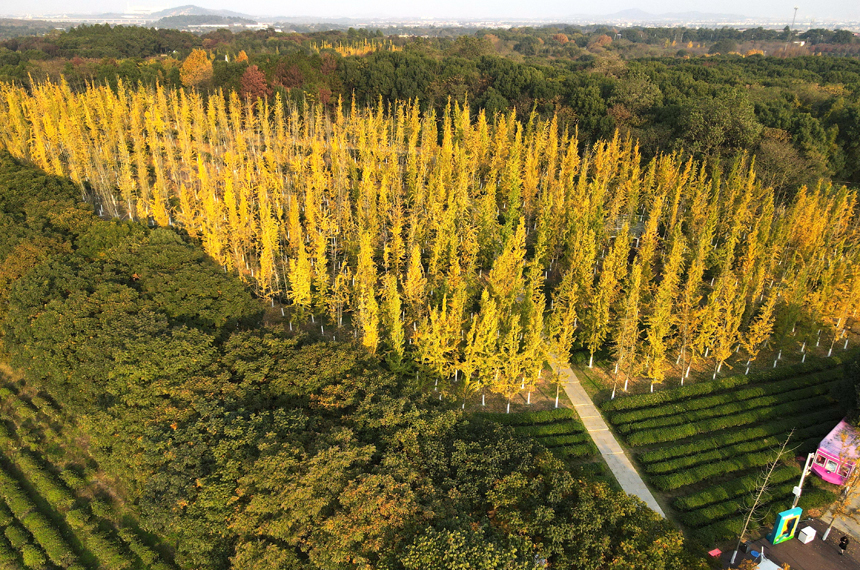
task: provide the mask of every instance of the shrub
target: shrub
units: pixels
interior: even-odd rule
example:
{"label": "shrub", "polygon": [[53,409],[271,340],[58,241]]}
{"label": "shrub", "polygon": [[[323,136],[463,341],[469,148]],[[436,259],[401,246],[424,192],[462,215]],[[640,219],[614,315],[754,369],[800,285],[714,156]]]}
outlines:
{"label": "shrub", "polygon": [[678,472],[665,475],[659,475],[651,477],[652,483],[658,488],[665,491],[673,490],[711,478],[765,465],[771,462],[775,456],[775,451],[771,450],[765,452],[748,454],[735,458],[697,466]]}
{"label": "shrub", "polygon": [[553,448],[551,450],[553,454],[560,458],[565,458],[569,459],[596,455],[598,452],[596,446],[591,442],[579,445]]}
{"label": "shrub", "polygon": [[35,407],[49,418],[55,421],[59,416],[59,410],[49,401],[45,398],[39,395],[37,395],[31,398],[31,402]]}
{"label": "shrub", "polygon": [[23,545],[27,543],[29,538],[25,530],[17,525],[10,525],[4,530],[4,534],[14,548],[20,550]]}
{"label": "shrub", "polygon": [[22,452],[14,457],[15,463],[24,475],[47,501],[52,506],[60,510],[67,510],[75,503],[75,496],[39,464],[38,460],[28,453]]}
{"label": "shrub", "polygon": [[17,553],[11,548],[6,540],[0,537],[0,567],[4,570],[10,570],[14,568],[19,568]]}
{"label": "shrub", "polygon": [[17,482],[13,479],[4,471],[0,469],[0,494],[9,508],[19,520],[35,509],[34,505],[27,495],[21,490]]}
{"label": "shrub", "polygon": [[10,430],[6,423],[0,420],[0,445],[7,447],[15,443],[15,439],[13,430]]}
{"label": "shrub", "polygon": [[74,529],[82,529],[88,526],[90,520],[90,516],[84,509],[72,509],[65,514],[65,521]]}
{"label": "shrub", "polygon": [[557,409],[534,412],[529,412],[512,414],[496,413],[477,413],[476,415],[501,424],[513,426],[551,423],[563,420],[578,420],[577,414],[573,409],[567,408],[557,408]]}
{"label": "shrub", "polygon": [[838,499],[838,495],[823,489],[804,489],[804,490],[798,502],[798,506],[802,507],[805,510],[818,508],[822,508],[828,506]]}
{"label": "shrub", "polygon": [[145,545],[131,529],[127,528],[123,528],[119,530],[119,535],[125,543],[129,546],[130,550],[142,560],[147,567],[150,567],[158,561],[158,554],[152,549]]}
{"label": "shrub", "polygon": [[[755,452],[781,445],[788,433],[786,430],[779,435],[784,437],[756,437],[744,442],[709,451],[695,453],[665,461],[652,463],[645,466],[645,471],[650,474],[671,473],[694,465],[731,458],[743,454]],[[816,441],[820,441],[822,433],[827,433],[831,428],[827,428],[822,432],[821,426],[815,426],[811,428],[801,429],[794,432],[793,437],[801,439],[813,434],[818,434]]]}
{"label": "shrub", "polygon": [[647,408],[614,413],[610,415],[610,421],[615,425],[620,425],[643,421],[665,416],[673,416],[707,408],[715,407],[769,395],[781,394],[809,386],[815,386],[828,381],[837,379],[841,374],[841,370],[836,369],[797,378],[793,378],[786,380],[688,400],[678,403],[668,403],[655,408]]}
{"label": "shrub", "polygon": [[562,435],[580,433],[584,431],[583,426],[577,422],[567,421],[557,423],[520,426],[514,429],[517,434],[535,437],[554,435]]}
{"label": "shrub", "polygon": [[720,417],[749,410],[757,409],[789,402],[808,399],[820,395],[829,394],[832,383],[812,386],[778,394],[734,402],[728,402],[716,407],[702,409],[685,413],[680,413],[670,416],[665,416],[630,424],[619,426],[620,433],[626,433],[699,421],[715,417]]}
{"label": "shrub", "polygon": [[[743,529],[744,521],[744,517],[739,516],[720,521],[696,530],[694,534],[705,545],[713,545],[733,538],[737,538]],[[751,519],[748,530],[755,530],[759,525],[757,521]]]}
{"label": "shrub", "polygon": [[41,570],[45,568],[47,561],[44,555],[39,548],[31,544],[25,544],[21,549],[22,558],[25,566],[35,570]]}
{"label": "shrub", "polygon": [[35,512],[28,515],[21,521],[24,527],[27,528],[53,563],[59,566],[66,566],[74,562],[75,557],[70,548],[57,529],[40,513]]}
{"label": "shrub", "polygon": [[123,570],[133,566],[134,562],[112,538],[100,532],[99,531],[82,534],[85,543],[88,548],[98,559],[103,567],[119,570]]}
{"label": "shrub", "polygon": [[628,439],[629,445],[634,446],[645,445],[683,439],[696,435],[765,421],[773,419],[780,419],[792,415],[833,405],[833,400],[828,396],[823,395],[801,401],[797,401],[762,409],[756,409],[745,412],[701,421],[694,424],[689,424],[645,430],[631,434]]}
{"label": "shrub", "polygon": [[744,427],[737,430],[717,433],[685,444],[667,446],[645,452],[638,456],[638,460],[643,463],[651,463],[673,458],[699,453],[733,444],[758,438],[762,438],[788,432],[793,428],[801,429],[813,426],[816,431],[824,430],[825,433],[834,427],[842,415],[841,409],[834,408],[753,427]]}
{"label": "shrub", "polygon": [[804,363],[766,371],[746,376],[738,375],[715,380],[707,381],[652,393],[635,395],[619,398],[605,402],[601,406],[604,411],[613,411],[630,410],[652,406],[669,402],[675,402],[690,398],[724,391],[748,384],[770,382],[783,379],[833,368],[841,364],[841,360],[834,358],[815,358],[811,357]]}
{"label": "shrub", "polygon": [[[685,525],[692,527],[701,527],[715,522],[722,519],[728,518],[734,515],[745,514],[744,510],[749,506],[746,503],[747,496],[740,500],[730,500],[718,503],[689,512],[681,513],[680,518]],[[792,491],[795,483],[792,482],[771,488],[769,495],[771,502],[782,499],[788,496],[792,496]]]}
{"label": "shrub", "polygon": [[567,445],[581,443],[590,441],[590,436],[586,433],[577,433],[572,435],[547,436],[536,438],[538,442],[546,447],[550,448]]}
{"label": "shrub", "polygon": [[71,489],[76,491],[81,489],[87,484],[85,479],[81,477],[78,473],[71,469],[64,469],[59,475],[60,479]]}
{"label": "shrub", "polygon": [[[676,498],[673,502],[673,507],[681,511],[687,511],[697,509],[709,505],[729,500],[747,493],[757,485],[760,477],[758,473],[748,475],[717,485],[711,486],[698,492],[682,497]],[[795,466],[778,466],[771,475],[769,483],[774,485],[799,478],[801,469]]]}

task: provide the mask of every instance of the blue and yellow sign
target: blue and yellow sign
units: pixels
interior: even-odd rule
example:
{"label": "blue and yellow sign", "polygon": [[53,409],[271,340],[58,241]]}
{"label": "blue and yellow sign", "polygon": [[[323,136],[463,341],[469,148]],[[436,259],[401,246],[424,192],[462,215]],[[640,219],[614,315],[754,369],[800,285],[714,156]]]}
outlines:
{"label": "blue and yellow sign", "polygon": [[799,506],[795,508],[781,512],[777,515],[775,524],[773,529],[767,538],[771,543],[775,545],[790,539],[794,537],[797,528],[802,514],[802,510]]}

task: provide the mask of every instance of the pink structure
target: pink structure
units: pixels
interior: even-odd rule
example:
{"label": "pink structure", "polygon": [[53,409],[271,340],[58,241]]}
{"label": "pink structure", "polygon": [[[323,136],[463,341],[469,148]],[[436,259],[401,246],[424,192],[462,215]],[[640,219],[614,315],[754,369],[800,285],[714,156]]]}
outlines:
{"label": "pink structure", "polygon": [[811,468],[814,472],[827,482],[839,485],[843,484],[851,474],[860,455],[860,430],[850,425],[843,419],[820,443]]}

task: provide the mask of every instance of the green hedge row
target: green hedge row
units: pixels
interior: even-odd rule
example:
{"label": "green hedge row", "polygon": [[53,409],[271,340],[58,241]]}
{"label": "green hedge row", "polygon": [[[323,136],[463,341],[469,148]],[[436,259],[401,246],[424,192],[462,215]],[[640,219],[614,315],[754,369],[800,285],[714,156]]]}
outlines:
{"label": "green hedge row", "polygon": [[563,435],[581,433],[585,431],[581,423],[567,420],[562,422],[548,424],[544,424],[521,426],[514,428],[517,434],[535,437],[555,435]]}
{"label": "green hedge row", "polygon": [[24,518],[21,522],[26,529],[30,532],[38,543],[44,550],[51,562],[58,566],[66,567],[75,562],[76,558],[72,550],[60,533],[48,519],[39,512],[32,512]]}
{"label": "green hedge row", "polygon": [[23,546],[29,542],[29,536],[25,530],[17,524],[13,524],[6,527],[4,531],[4,534],[12,546],[12,547],[19,551]]}
{"label": "green hedge row", "polygon": [[5,503],[0,499],[0,528],[4,528],[9,525],[13,523],[15,519],[14,516]]}
{"label": "green hedge row", "polygon": [[634,446],[646,445],[678,440],[733,427],[738,427],[757,423],[769,420],[777,420],[826,407],[834,406],[833,400],[829,396],[821,395],[806,400],[790,402],[767,408],[753,410],[721,417],[709,419],[694,423],[642,431],[631,434],[627,439],[629,445]]}
{"label": "green hedge row", "polygon": [[575,433],[577,434],[555,436],[555,435],[540,437],[535,439],[545,447],[551,448],[568,445],[582,443],[590,441],[590,436],[586,433]]}
{"label": "green hedge row", "polygon": [[667,446],[641,453],[637,458],[641,463],[652,463],[703,452],[733,444],[788,432],[793,428],[801,429],[814,426],[818,429],[832,429],[844,415],[840,409],[834,407],[801,416],[797,416],[759,426],[747,427],[727,432],[719,433],[684,444]]}
{"label": "green hedge row", "polygon": [[[772,437],[756,438],[740,443],[705,452],[696,453],[664,461],[647,464],[644,470],[650,474],[662,474],[674,472],[700,464],[731,458],[743,454],[756,452],[769,448],[779,447],[784,441],[789,432],[787,431]],[[794,442],[818,435],[817,440],[821,439],[822,428],[820,424],[809,428],[796,430],[792,437]],[[833,428],[832,424],[823,424],[830,427],[824,433]]]}
{"label": "green hedge row", "polygon": [[37,511],[33,503],[15,480],[3,470],[0,470],[0,495],[21,524],[33,535],[53,563],[59,566],[67,566],[75,562],[75,557],[71,549],[59,532],[49,520]]}
{"label": "green hedge row", "polygon": [[[748,508],[749,497],[743,497],[739,500],[730,500],[715,504],[692,511],[686,512],[680,514],[680,519],[685,525],[695,528],[712,524],[716,521],[734,516],[745,514],[745,509]],[[771,487],[769,491],[769,495],[771,502],[781,500],[788,496],[792,496],[792,492],[795,482],[789,482],[789,483]]]}
{"label": "green hedge row", "polygon": [[697,410],[714,407],[759,397],[783,393],[801,388],[826,382],[839,378],[842,373],[840,369],[832,369],[813,374],[746,388],[693,399],[678,403],[670,403],[654,408],[646,408],[629,411],[617,412],[610,415],[609,420],[614,425],[620,425],[633,423],[665,416],[672,416],[691,412]]}
{"label": "green hedge row", "polygon": [[0,536],[0,567],[4,570],[11,570],[20,568],[17,555],[6,540]]}
{"label": "green hedge row", "polygon": [[113,538],[99,530],[93,529],[79,533],[86,546],[98,559],[103,567],[119,570],[123,570],[135,566],[135,559],[127,554],[124,550]]}
{"label": "green hedge row", "polygon": [[[695,530],[694,534],[706,547],[732,539],[737,539],[743,529],[744,521],[744,516],[738,516],[719,521]],[[747,530],[751,531],[756,529],[760,526],[758,521],[751,519]]]}
{"label": "green hedge row", "polygon": [[563,420],[578,420],[576,413],[573,409],[567,408],[559,408],[550,410],[510,414],[500,413],[477,413],[476,415],[504,425],[516,426],[540,424],[551,423]]}
{"label": "green hedge row", "polygon": [[669,416],[665,416],[620,426],[618,431],[623,434],[663,427],[668,427],[692,422],[696,422],[715,417],[720,417],[745,411],[767,407],[789,402],[808,399],[817,396],[829,394],[833,383],[831,382],[802,388],[782,393],[733,402],[728,402],[716,407],[707,408]]}
{"label": "green hedge row", "polygon": [[35,487],[38,492],[50,505],[58,510],[65,511],[72,507],[76,499],[73,493],[67,488],[42,466],[39,461],[27,452],[16,453],[12,458],[16,465],[28,481]]}
{"label": "green hedge row", "polygon": [[769,382],[834,368],[841,364],[844,358],[849,358],[853,351],[849,351],[849,356],[844,355],[827,358],[809,357],[806,363],[793,365],[757,373],[747,376],[741,375],[731,376],[716,380],[707,381],[652,393],[634,395],[618,398],[604,402],[601,406],[604,411],[615,411],[639,409],[657,405],[720,392],[749,384]]}
{"label": "green hedge row", "polygon": [[37,416],[37,410],[25,401],[20,399],[11,399],[11,405],[15,413],[21,421],[34,420]]}
{"label": "green hedge row", "polygon": [[[674,508],[680,511],[688,511],[698,509],[710,505],[726,501],[745,494],[755,487],[761,476],[756,473],[731,480],[721,484],[715,485],[683,497],[676,498],[672,504]],[[770,484],[775,485],[792,480],[799,480],[801,469],[793,466],[778,466],[771,475]]]}
{"label": "green hedge row", "polygon": [[119,531],[119,535],[123,541],[127,544],[129,548],[144,564],[147,569],[156,570],[166,570],[170,567],[159,560],[159,555],[151,548],[143,543],[140,538],[136,535],[132,529],[122,527]]}
{"label": "green hedge row", "polygon": [[597,454],[598,450],[593,442],[590,441],[579,445],[574,445],[563,447],[552,448],[550,451],[559,458],[569,459],[592,456]]}
{"label": "green hedge row", "polygon": [[0,469],[0,496],[18,520],[22,520],[25,516],[36,509],[35,505],[27,495],[21,489],[16,480],[11,477],[4,469]]}
{"label": "green hedge row", "polygon": [[[695,534],[700,541],[707,546],[731,539],[736,539],[743,528],[744,515],[727,519],[696,529]],[[804,490],[798,505],[804,509],[820,508],[831,503],[837,497],[832,493],[818,489]],[[765,526],[772,524],[776,512],[791,505],[783,501],[772,505],[770,512],[764,521]],[[759,527],[759,523],[751,519],[748,531]]]}
{"label": "green hedge row", "polygon": [[41,570],[45,568],[47,560],[41,550],[32,544],[29,543],[22,546],[21,551],[22,558],[25,566],[34,570]]}
{"label": "green hedge row", "polygon": [[45,397],[38,395],[31,397],[31,402],[36,408],[50,419],[56,421],[60,421],[60,414],[58,409],[49,401]]}
{"label": "green hedge row", "polygon": [[655,487],[664,491],[668,491],[676,489],[715,477],[762,466],[771,462],[777,453],[773,450],[763,452],[751,453],[738,457],[717,462],[700,465],[686,470],[665,475],[657,475],[650,478]]}
{"label": "green hedge row", "polygon": [[0,446],[7,447],[15,443],[15,437],[13,431],[9,429],[7,425],[4,421],[0,420]]}

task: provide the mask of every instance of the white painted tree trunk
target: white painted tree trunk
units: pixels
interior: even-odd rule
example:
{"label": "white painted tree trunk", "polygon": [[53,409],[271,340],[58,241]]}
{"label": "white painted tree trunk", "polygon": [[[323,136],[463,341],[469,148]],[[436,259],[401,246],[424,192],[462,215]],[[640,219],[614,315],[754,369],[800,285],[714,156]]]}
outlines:
{"label": "white painted tree trunk", "polygon": [[588,367],[591,368],[593,367],[593,354],[591,354],[589,361]]}

